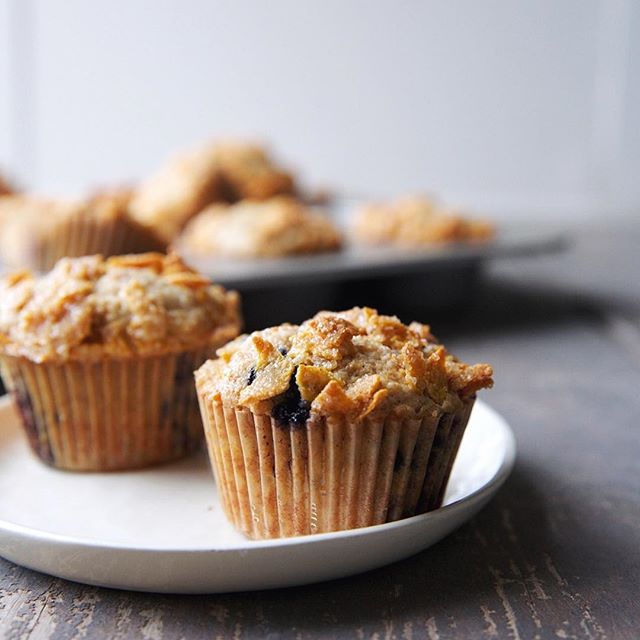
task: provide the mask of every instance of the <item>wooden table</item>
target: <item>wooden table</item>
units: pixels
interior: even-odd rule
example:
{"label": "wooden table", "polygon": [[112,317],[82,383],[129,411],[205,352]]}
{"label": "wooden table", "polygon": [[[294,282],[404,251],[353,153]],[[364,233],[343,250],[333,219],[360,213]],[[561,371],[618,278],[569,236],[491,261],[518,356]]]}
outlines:
{"label": "wooden table", "polygon": [[195,597],[140,594],[87,587],[35,573],[0,560],[0,638],[143,638],[153,640],[186,638],[417,638],[558,639],[636,639],[640,637],[640,235],[640,227],[617,228],[616,232],[582,228],[570,252],[544,260],[531,258],[497,264],[490,269],[473,305],[457,312],[456,317],[438,318],[435,328],[464,358],[490,361],[496,369],[496,387],[484,397],[508,418],[516,433],[520,454],[513,474],[495,500],[478,517],[432,549],[410,559],[364,575],[323,584],[278,591]]}

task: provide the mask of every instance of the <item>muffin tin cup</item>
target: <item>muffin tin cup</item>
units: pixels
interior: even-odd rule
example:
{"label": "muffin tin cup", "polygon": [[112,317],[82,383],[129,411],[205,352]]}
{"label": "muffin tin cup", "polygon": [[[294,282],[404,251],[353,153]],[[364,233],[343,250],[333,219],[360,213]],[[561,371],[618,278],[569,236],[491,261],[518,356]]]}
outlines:
{"label": "muffin tin cup", "polygon": [[214,346],[175,354],[123,359],[107,359],[91,362],[35,363],[27,359],[4,355],[0,357],[0,367],[4,382],[14,399],[32,450],[42,461],[56,468],[78,471],[100,471],[134,469],[179,458],[198,448],[202,440],[202,430],[192,372],[213,354]]}
{"label": "muffin tin cup", "polygon": [[441,414],[437,410],[423,418],[398,419],[395,414],[354,423],[344,418],[312,418],[300,427],[283,426],[270,416],[255,414],[245,408],[227,407],[200,390],[199,398],[210,458],[225,513],[234,526],[250,538],[261,539],[294,536],[364,527],[411,516],[439,506],[471,409],[472,401],[455,414]]}
{"label": "muffin tin cup", "polygon": [[167,245],[160,240],[149,230],[130,219],[120,216],[105,220],[96,220],[82,212],[71,217],[48,236],[33,246],[29,261],[36,270],[43,272],[50,270],[60,258],[100,254],[106,257],[110,256],[151,251],[164,251]]}

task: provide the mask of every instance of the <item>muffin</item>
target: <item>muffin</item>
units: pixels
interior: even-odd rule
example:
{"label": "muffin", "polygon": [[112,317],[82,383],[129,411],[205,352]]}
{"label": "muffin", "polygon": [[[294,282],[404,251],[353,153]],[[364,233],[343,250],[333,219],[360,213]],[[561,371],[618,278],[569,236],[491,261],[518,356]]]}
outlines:
{"label": "muffin", "polygon": [[265,199],[275,195],[293,193],[295,188],[293,179],[291,175],[277,167],[265,149],[257,145],[238,142],[209,144],[177,155],[140,187],[131,204],[132,214],[141,224],[152,227],[167,241],[172,241],[192,217],[214,202],[235,202],[244,198]]}
{"label": "muffin", "polygon": [[340,313],[322,312],[299,326],[286,324],[241,336],[217,351],[218,358],[207,361],[196,373],[196,383],[211,461],[225,513],[234,525],[250,538],[269,538],[326,532],[380,524],[440,507],[451,470],[478,390],[492,386],[492,370],[488,364],[468,365],[456,360],[434,339],[427,326],[415,323],[407,327],[394,317],[384,316],[369,308],[356,308]]}
{"label": "muffin", "polygon": [[217,160],[224,185],[226,199],[230,202],[234,202],[245,199],[263,200],[278,195],[296,193],[296,186],[292,174],[282,169],[276,164],[266,148],[261,145],[230,140],[218,143],[215,148]]}
{"label": "muffin", "polygon": [[224,204],[212,205],[196,216],[187,226],[176,244],[181,250],[192,255],[206,255],[230,258],[260,258],[333,251],[341,246],[340,233],[327,216],[312,210],[294,199],[281,196],[264,201],[243,201],[232,205]]}
{"label": "muffin", "polygon": [[45,264],[49,245],[47,239],[52,236],[52,231],[64,220],[73,219],[81,213],[82,206],[80,201],[47,198],[30,195],[12,195],[0,198],[0,221],[1,225],[0,242],[0,258],[4,264],[16,268],[32,268],[38,270]]}
{"label": "muffin", "polygon": [[363,244],[378,245],[386,244],[411,247],[458,242],[483,242],[495,236],[495,226],[487,221],[464,217],[457,211],[442,205],[434,200],[421,196],[401,198],[395,202],[384,204],[370,204],[363,207],[357,212],[354,227],[355,239]]}
{"label": "muffin", "polygon": [[0,174],[0,197],[11,195],[15,193],[15,190],[11,184]]}
{"label": "muffin", "polygon": [[97,254],[108,256],[166,250],[166,244],[150,229],[141,225],[129,216],[128,208],[132,193],[126,190],[99,192],[85,200],[48,199],[29,195],[17,195],[0,199],[0,219],[2,226],[0,237],[0,258],[7,264],[16,268],[28,267],[40,271],[49,271],[61,257],[75,257]]}
{"label": "muffin", "polygon": [[26,271],[11,274],[0,281],[0,370],[4,383],[13,396],[32,449],[46,463],[62,469],[95,471],[137,468],[178,458],[196,449],[203,438],[192,372],[214,353],[216,348],[238,335],[241,325],[238,295],[210,283],[205,277],[185,266],[178,257],[151,253],[105,259],[99,256],[60,260],[51,272],[38,278]]}
{"label": "muffin", "polygon": [[224,192],[216,158],[215,147],[210,145],[204,147],[181,153],[172,158],[164,167],[141,184],[131,203],[131,213],[138,222],[152,228],[167,242],[171,241],[191,218],[209,204],[223,199]]}

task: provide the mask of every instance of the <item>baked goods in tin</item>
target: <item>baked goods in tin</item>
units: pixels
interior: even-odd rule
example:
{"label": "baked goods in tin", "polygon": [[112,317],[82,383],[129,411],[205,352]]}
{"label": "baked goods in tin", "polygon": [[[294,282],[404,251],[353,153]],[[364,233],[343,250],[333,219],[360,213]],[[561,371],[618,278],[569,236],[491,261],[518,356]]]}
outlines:
{"label": "baked goods in tin", "polygon": [[16,192],[12,185],[8,182],[4,176],[0,174],[0,197],[8,196]]}
{"label": "baked goods in tin", "polygon": [[356,214],[354,226],[354,235],[356,240],[364,244],[379,245],[387,244],[411,247],[458,242],[483,242],[495,236],[495,226],[488,221],[470,218],[451,208],[446,207],[435,200],[422,196],[414,196],[383,204],[369,204],[362,207]]}
{"label": "baked goods in tin", "polygon": [[216,159],[222,179],[225,199],[230,202],[234,202],[245,199],[263,200],[278,195],[286,194],[290,195],[296,193],[296,184],[292,174],[278,165],[274,160],[267,148],[260,144],[229,140],[218,142],[215,148]]}
{"label": "baked goods in tin", "polygon": [[199,214],[188,224],[178,242],[178,246],[188,254],[236,258],[259,258],[324,252],[338,249],[341,244],[340,233],[328,217],[289,197],[278,197],[263,201],[242,201],[235,204],[219,204],[211,205]]}
{"label": "baked goods in tin", "polygon": [[131,204],[131,211],[134,218],[142,224],[151,227],[168,242],[174,238],[188,221],[192,217],[209,204],[223,199],[222,184],[213,147],[207,146],[180,153],[169,160],[167,164],[141,184]]}
{"label": "baked goods in tin", "polygon": [[241,326],[238,298],[186,266],[178,257],[153,253],[104,259],[100,256],[61,260],[51,272],[38,278],[23,270],[0,280],[0,366],[4,383],[15,399],[32,448],[41,459],[56,467],[77,470],[103,470],[135,468],[172,459],[192,451],[200,443],[202,430],[198,414],[192,372],[220,346],[237,335]]}
{"label": "baked goods in tin", "polygon": [[80,214],[82,207],[79,201],[52,199],[29,195],[12,195],[0,199],[0,258],[3,263],[15,268],[33,268],[40,271],[46,265],[49,242],[48,238],[55,234],[55,229],[61,221],[71,219]]}
{"label": "baked goods in tin", "polygon": [[4,263],[16,268],[28,267],[40,271],[49,271],[61,257],[76,257],[98,254],[108,256],[166,250],[166,243],[158,237],[154,231],[141,225],[130,217],[128,209],[132,193],[128,190],[101,191],[84,200],[46,198],[30,195],[15,195],[0,199],[0,222],[2,229],[0,236],[0,257]]}
{"label": "baked goods in tin", "polygon": [[355,308],[341,313],[323,312],[299,326],[287,324],[242,336],[217,351],[219,357],[204,364],[196,373],[196,382],[211,460],[225,512],[236,527],[252,538],[268,538],[324,532],[378,524],[436,508],[441,504],[448,478],[478,390],[492,386],[492,371],[490,365],[467,365],[455,359],[434,339],[426,325],[404,325],[395,317],[383,316],[371,309]]}
{"label": "baked goods in tin", "polygon": [[294,194],[295,186],[292,175],[277,166],[265,148],[254,144],[230,141],[219,143],[211,143],[176,155],[163,167],[141,185],[134,198],[131,206],[132,214],[143,225],[152,227],[167,241],[173,240],[190,219],[210,204],[216,202],[234,202],[246,198],[262,200],[280,194]]}

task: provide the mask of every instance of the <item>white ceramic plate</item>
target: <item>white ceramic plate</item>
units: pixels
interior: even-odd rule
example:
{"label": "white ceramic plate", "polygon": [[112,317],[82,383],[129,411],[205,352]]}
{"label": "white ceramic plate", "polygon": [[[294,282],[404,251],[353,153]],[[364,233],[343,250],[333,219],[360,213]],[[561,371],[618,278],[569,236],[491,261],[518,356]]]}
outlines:
{"label": "white ceramic plate", "polygon": [[138,473],[80,474],[50,470],[33,457],[22,437],[16,416],[6,398],[0,402],[0,555],[21,565],[70,580],[102,586],[157,592],[206,593],[285,587],[347,576],[408,557],[434,544],[480,510],[505,480],[514,463],[515,445],[510,427],[496,412],[480,401],[476,405],[455,465],[443,507],[433,512],[390,523],[356,530],[261,542],[249,541],[232,529],[221,511],[206,458],[202,456]]}

